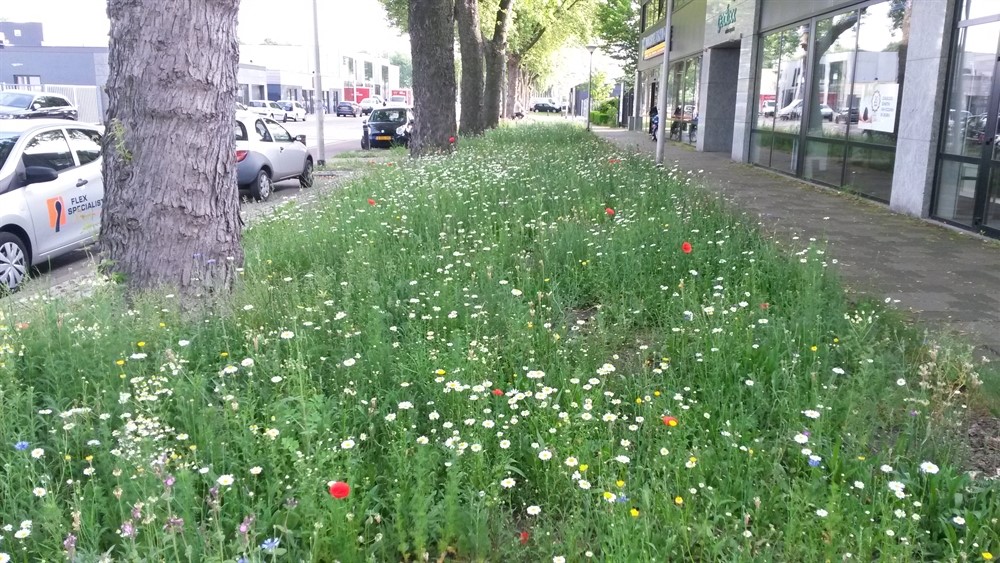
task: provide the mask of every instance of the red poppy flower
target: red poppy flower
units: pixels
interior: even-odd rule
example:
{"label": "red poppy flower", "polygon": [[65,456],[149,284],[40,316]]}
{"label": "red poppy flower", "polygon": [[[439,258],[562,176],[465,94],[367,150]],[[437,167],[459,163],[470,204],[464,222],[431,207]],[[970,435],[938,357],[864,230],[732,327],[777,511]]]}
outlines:
{"label": "red poppy flower", "polygon": [[676,427],[679,423],[677,418],[673,416],[662,416],[662,420],[664,424],[670,427]]}
{"label": "red poppy flower", "polygon": [[456,141],[456,137],[454,136],[450,136],[448,140],[450,144],[454,144]]}
{"label": "red poppy flower", "polygon": [[522,545],[524,545],[528,543],[530,536],[528,532],[526,531],[521,531],[519,535],[519,540]]}
{"label": "red poppy flower", "polygon": [[764,310],[767,310],[769,307],[770,306],[768,302],[763,302],[762,304],[761,302],[760,308]]}
{"label": "red poppy flower", "polygon": [[366,201],[368,201],[368,204],[373,206],[376,205],[376,201],[374,199],[370,199],[370,198]]}
{"label": "red poppy flower", "polygon": [[621,160],[617,158],[609,158],[608,162],[611,164],[617,164],[621,162]]}
{"label": "red poppy flower", "polygon": [[692,252],[693,248],[691,244],[686,241],[682,243],[681,248],[682,252],[686,254],[690,254]]}
{"label": "red poppy flower", "polygon": [[610,216],[614,216],[615,214],[615,210],[612,208],[609,207],[605,209],[605,213]]}
{"label": "red poppy flower", "polygon": [[497,388],[492,391],[493,395],[498,396],[502,396],[504,393],[502,389]]}
{"label": "red poppy flower", "polygon": [[329,492],[332,497],[338,499],[342,499],[347,497],[350,493],[350,486],[345,482],[339,481],[335,481],[329,488]]}

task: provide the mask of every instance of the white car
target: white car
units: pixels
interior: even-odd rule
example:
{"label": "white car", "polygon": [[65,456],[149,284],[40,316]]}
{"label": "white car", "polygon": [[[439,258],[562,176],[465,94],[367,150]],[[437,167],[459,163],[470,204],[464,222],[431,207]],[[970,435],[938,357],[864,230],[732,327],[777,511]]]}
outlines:
{"label": "white car", "polygon": [[98,127],[74,121],[50,119],[0,120],[0,293],[17,290],[28,275],[31,267],[96,241],[99,236],[103,198],[101,135]]}
{"label": "white car", "polygon": [[285,111],[288,118],[294,121],[306,121],[306,109],[301,103],[295,100],[278,100],[277,104]]}
{"label": "white car", "polygon": [[375,107],[380,107],[385,105],[385,101],[379,96],[371,96],[373,97],[364,98],[360,103],[361,111],[364,116],[372,112]]}
{"label": "white car", "polygon": [[249,110],[262,116],[275,120],[279,120],[285,122],[288,120],[288,115],[283,107],[272,101],[262,100],[250,100],[247,105]]}
{"label": "white car", "polygon": [[301,188],[311,187],[313,183],[313,158],[306,145],[305,135],[292,136],[287,130],[278,123],[250,112],[237,112],[234,121],[235,157],[237,164],[237,183],[240,189],[247,189],[255,200],[264,201],[272,194],[275,182],[293,179],[297,179]]}
{"label": "white car", "polygon": [[796,99],[786,106],[777,111],[777,118],[788,120],[801,118],[803,101],[800,99]]}

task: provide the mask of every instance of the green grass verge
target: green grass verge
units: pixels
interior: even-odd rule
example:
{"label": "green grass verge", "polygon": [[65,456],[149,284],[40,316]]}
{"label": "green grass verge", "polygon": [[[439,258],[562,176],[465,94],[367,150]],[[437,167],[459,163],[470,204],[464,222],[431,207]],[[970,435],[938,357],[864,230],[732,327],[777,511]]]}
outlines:
{"label": "green grass verge", "polygon": [[[1000,551],[996,484],[973,481],[960,470],[958,440],[966,398],[976,379],[963,352],[926,344],[877,303],[848,304],[822,249],[808,244],[782,252],[689,185],[692,177],[614,152],[576,126],[524,126],[497,129],[481,140],[466,140],[455,155],[377,167],[332,195],[327,205],[287,208],[248,230],[242,284],[227,307],[190,320],[170,295],[128,307],[110,290],[81,303],[46,305],[26,324],[8,319],[0,334],[0,525],[7,525],[0,551],[18,560],[95,560],[105,552],[117,560],[186,561],[390,561],[446,558],[461,561],[864,561],[979,560],[990,549]],[[338,480],[352,487],[346,499],[331,498],[327,487]]]}

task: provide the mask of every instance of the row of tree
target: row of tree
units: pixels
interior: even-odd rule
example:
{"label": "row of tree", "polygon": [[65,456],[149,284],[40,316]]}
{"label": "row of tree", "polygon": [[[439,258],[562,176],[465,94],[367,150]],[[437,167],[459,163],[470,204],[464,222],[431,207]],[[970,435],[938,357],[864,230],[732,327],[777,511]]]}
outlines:
{"label": "row of tree", "polygon": [[[207,295],[228,293],[242,265],[241,224],[235,173],[232,109],[236,101],[238,57],[237,19],[240,0],[213,0],[194,13],[178,3],[155,0],[107,0],[110,23],[107,131],[103,141],[105,199],[102,212],[101,247],[107,272],[125,282],[131,294],[166,285],[196,303]],[[382,0],[393,24],[410,33],[414,102],[419,114],[411,146],[413,155],[450,150],[456,138],[456,69],[454,47],[457,34],[461,55],[461,134],[473,136],[497,125],[502,115],[511,115],[517,100],[525,107],[530,90],[552,70],[552,54],[572,39],[589,40],[597,30],[607,45],[622,43],[612,54],[627,62],[636,44],[632,0]]]}
{"label": "row of tree", "polygon": [[[457,132],[465,136],[476,135],[497,125],[501,117],[513,115],[516,103],[526,107],[529,94],[551,70],[553,53],[573,39],[584,40],[590,37],[603,3],[596,0],[381,0],[393,25],[410,34],[413,71],[414,104],[419,114],[410,153],[417,155],[449,149]],[[459,47],[461,76],[460,123],[455,131],[456,71],[454,47],[456,36]]]}

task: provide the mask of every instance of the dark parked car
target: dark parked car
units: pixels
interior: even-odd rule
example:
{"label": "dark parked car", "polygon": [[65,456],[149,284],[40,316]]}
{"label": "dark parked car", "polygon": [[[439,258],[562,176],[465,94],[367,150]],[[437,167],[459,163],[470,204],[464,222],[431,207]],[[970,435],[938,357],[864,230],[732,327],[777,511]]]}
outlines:
{"label": "dark parked car", "polygon": [[844,107],[839,110],[835,115],[834,120],[837,123],[849,123],[854,124],[858,123],[859,117],[859,112],[857,108],[853,107],[848,108]]}
{"label": "dark parked car", "polygon": [[363,123],[363,135],[361,143],[362,149],[366,150],[375,147],[383,147],[388,148],[395,145],[408,146],[414,120],[413,112],[405,106],[389,107],[373,109],[368,120]]}
{"label": "dark parked car", "polygon": [[360,105],[352,101],[340,101],[336,107],[336,113],[337,117],[344,116],[358,117],[361,113]]}
{"label": "dark parked car", "polygon": [[546,112],[557,113],[561,112],[560,106],[549,102],[538,102],[532,107],[532,111],[539,112]]}
{"label": "dark parked car", "polygon": [[21,118],[52,118],[78,120],[78,110],[67,98],[61,95],[47,92],[41,92],[14,90],[0,91],[0,119]]}

